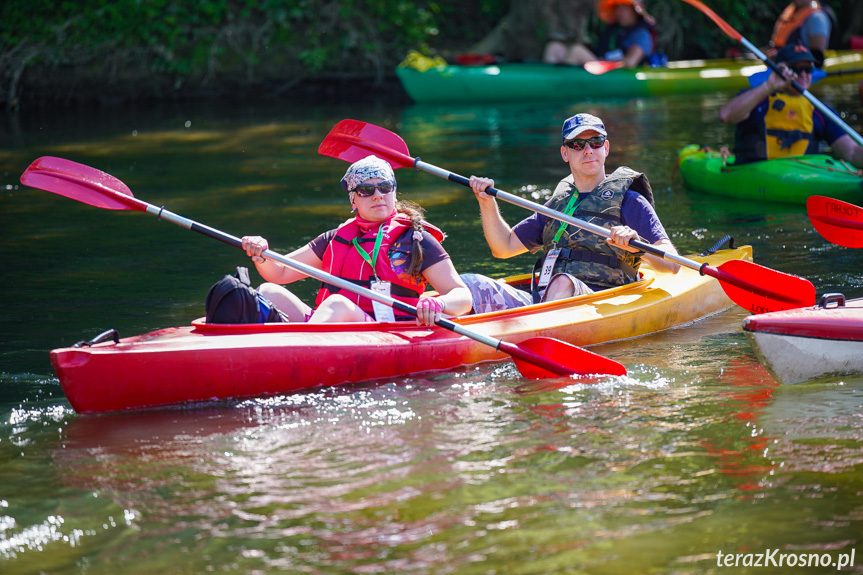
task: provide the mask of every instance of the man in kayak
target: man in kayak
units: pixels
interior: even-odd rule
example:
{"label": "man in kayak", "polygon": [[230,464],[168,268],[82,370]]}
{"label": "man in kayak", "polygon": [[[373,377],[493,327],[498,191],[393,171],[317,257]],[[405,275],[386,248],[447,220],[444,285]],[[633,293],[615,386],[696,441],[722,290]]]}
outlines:
{"label": "man in kayak", "polygon": [[824,52],[828,47],[831,31],[835,17],[829,12],[817,0],[793,0],[784,10],[776,22],[766,54],[771,57],[775,56],[778,50],[786,46],[800,43],[808,47],[814,56],[817,67],[822,67],[824,59]]}
{"label": "man in kayak", "polygon": [[652,192],[646,176],[626,167],[620,167],[608,176],[605,172],[605,162],[610,149],[606,128],[600,118],[584,112],[567,119],[562,128],[561,158],[569,166],[570,175],[561,180],[546,206],[609,230],[609,239],[535,212],[511,228],[501,216],[495,198],[484,191],[495,183],[491,179],[471,176],[470,184],[479,203],[484,235],[495,257],[508,258],[527,252],[535,253],[541,249],[546,253],[534,268],[541,270],[532,295],[475,274],[462,275],[474,296],[474,311],[478,313],[580,295],[638,281],[638,267],[644,259],[658,272],[677,273],[679,264],[648,254],[628,245],[632,239],[641,239],[671,254],[677,253],[655,212]]}
{"label": "man in kayak", "polygon": [[[390,164],[374,156],[369,156],[350,165],[341,181],[355,215],[337,228],[324,233],[287,257],[414,306],[419,310],[416,319],[419,324],[431,325],[444,314],[454,316],[466,313],[471,309],[471,294],[458,275],[447,252],[441,247],[442,232],[422,219],[423,211],[417,204],[396,200],[396,180]],[[257,270],[267,282],[260,286],[259,292],[293,321],[311,323],[389,321],[411,319],[390,307],[324,283],[318,293],[314,310],[282,286],[309,276],[260,255],[269,247],[267,240],[259,236],[242,237],[242,247],[255,263]],[[440,294],[434,298],[423,294],[428,283]]]}
{"label": "man in kayak", "polygon": [[736,165],[783,157],[819,153],[819,142],[823,141],[830,145],[838,156],[859,168],[863,168],[863,148],[858,144],[837,124],[814,107],[810,101],[790,85],[795,79],[802,89],[808,90],[811,85],[815,59],[809,49],[799,43],[781,49],[777,54],[775,60],[783,74],[771,73],[765,82],[741,92],[725,104],[719,111],[719,117],[722,122],[736,125],[734,152]]}
{"label": "man in kayak", "polygon": [[578,65],[597,60],[619,61],[627,68],[634,68],[647,63],[663,65],[652,58],[655,54],[655,20],[647,13],[642,0],[600,0],[597,6],[597,13],[606,26],[601,33],[594,51],[582,44],[568,45],[552,41],[546,46],[544,57],[545,62]]}

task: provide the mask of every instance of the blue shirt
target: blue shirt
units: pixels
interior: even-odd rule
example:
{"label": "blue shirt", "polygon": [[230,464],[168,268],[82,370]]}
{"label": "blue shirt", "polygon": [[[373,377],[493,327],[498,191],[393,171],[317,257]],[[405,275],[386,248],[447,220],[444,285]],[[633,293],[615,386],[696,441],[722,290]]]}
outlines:
{"label": "blue shirt", "polygon": [[603,32],[597,44],[596,53],[601,55],[601,59],[612,61],[622,60],[625,55],[632,46],[637,45],[641,47],[644,53],[644,57],[642,62],[647,61],[654,52],[654,39],[649,25],[641,21],[636,24],[625,28],[615,24],[606,28]]}
{"label": "blue shirt", "polygon": [[802,43],[808,47],[810,44],[810,36],[820,35],[826,37],[829,41],[832,25],[829,17],[824,11],[818,11],[813,13],[805,20],[803,24],[798,30]]}

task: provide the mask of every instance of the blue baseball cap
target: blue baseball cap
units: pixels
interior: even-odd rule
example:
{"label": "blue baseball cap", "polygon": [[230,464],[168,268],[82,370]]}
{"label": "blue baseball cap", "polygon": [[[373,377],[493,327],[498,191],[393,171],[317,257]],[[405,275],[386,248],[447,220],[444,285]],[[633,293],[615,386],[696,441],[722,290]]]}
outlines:
{"label": "blue baseball cap", "polygon": [[608,136],[605,127],[601,119],[591,114],[584,113],[577,114],[567,119],[564,123],[562,129],[562,138],[563,142],[573,138],[586,131],[595,131],[604,136]]}
{"label": "blue baseball cap", "polygon": [[788,45],[780,49],[776,55],[775,58],[776,63],[796,64],[802,62],[815,62],[815,59],[810,50],[805,46],[801,44],[794,44],[792,45]]}

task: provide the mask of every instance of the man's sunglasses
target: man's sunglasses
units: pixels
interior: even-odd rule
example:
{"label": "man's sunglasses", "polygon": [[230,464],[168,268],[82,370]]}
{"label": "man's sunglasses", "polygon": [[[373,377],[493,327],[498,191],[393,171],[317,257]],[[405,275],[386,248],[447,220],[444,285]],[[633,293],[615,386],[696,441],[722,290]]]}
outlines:
{"label": "man's sunglasses", "polygon": [[799,67],[793,67],[792,70],[797,74],[806,73],[810,75],[812,75],[814,70],[813,66],[801,66]]}
{"label": "man's sunglasses", "polygon": [[607,138],[603,136],[597,136],[587,139],[579,139],[577,138],[569,140],[564,143],[565,146],[575,151],[582,151],[588,143],[592,149],[598,149],[603,146]]}
{"label": "man's sunglasses", "polygon": [[353,191],[361,197],[370,197],[374,195],[376,190],[380,191],[382,195],[387,195],[395,190],[395,185],[393,182],[386,181],[376,184],[360,184],[355,187]]}

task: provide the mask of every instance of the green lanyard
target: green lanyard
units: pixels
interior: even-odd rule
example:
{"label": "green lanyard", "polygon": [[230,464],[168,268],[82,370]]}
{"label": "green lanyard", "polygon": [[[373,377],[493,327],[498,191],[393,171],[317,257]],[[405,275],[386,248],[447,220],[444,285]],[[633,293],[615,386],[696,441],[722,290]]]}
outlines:
{"label": "green lanyard", "polygon": [[[571,216],[577,208],[581,201],[580,194],[576,194],[571,197],[564,211],[565,215]],[[562,236],[564,231],[569,224],[565,222],[562,222],[559,229],[554,237],[553,242],[556,245]]]}
{"label": "green lanyard", "polygon": [[381,224],[379,228],[373,251],[371,255],[370,255],[360,246],[357,238],[353,238],[352,242],[358,252],[361,256],[371,267],[376,279],[377,279],[377,276],[375,268],[375,263],[377,259],[378,253],[382,243],[383,235],[383,229],[385,224]]}

